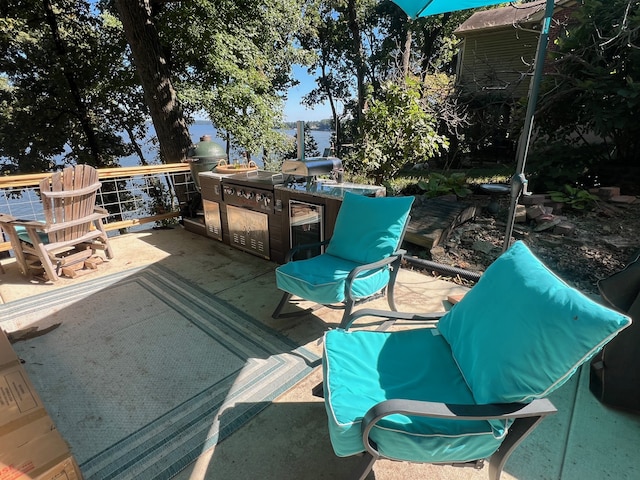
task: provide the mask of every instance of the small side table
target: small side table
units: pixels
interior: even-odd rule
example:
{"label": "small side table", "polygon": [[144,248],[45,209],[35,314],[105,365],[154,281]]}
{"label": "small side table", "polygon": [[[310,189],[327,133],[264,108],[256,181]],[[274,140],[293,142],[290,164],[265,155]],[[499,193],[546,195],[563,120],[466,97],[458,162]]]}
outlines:
{"label": "small side table", "polygon": [[489,204],[487,205],[487,209],[491,214],[495,214],[499,211],[499,207],[498,198],[503,195],[509,194],[511,190],[511,186],[506,184],[490,183],[485,184],[481,184],[480,189],[485,193],[487,193],[491,196]]}

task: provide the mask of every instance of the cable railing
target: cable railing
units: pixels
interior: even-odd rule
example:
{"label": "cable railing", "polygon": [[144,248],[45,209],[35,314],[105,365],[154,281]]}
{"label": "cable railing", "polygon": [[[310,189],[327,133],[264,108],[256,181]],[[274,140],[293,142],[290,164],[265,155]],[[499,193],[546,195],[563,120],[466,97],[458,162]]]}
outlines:
{"label": "cable railing", "polygon": [[[115,234],[152,222],[161,224],[179,216],[181,205],[191,200],[197,193],[190,171],[189,164],[183,163],[98,169],[101,187],[97,194],[96,204],[106,209],[109,213],[106,222],[106,230]],[[0,176],[0,212],[25,220],[45,220],[39,193],[39,184],[42,179],[49,176],[51,172],[33,174]],[[10,242],[0,242],[0,252],[11,250]]]}

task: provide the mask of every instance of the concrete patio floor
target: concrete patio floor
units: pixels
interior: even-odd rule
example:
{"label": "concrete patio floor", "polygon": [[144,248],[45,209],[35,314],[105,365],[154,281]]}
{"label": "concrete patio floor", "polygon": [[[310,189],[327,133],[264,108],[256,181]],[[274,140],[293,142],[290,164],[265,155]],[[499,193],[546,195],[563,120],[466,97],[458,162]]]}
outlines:
{"label": "concrete patio floor", "polygon": [[[270,315],[281,296],[274,283],[275,264],[177,227],[164,230],[147,230],[115,237],[111,241],[116,256],[91,274],[74,279],[63,279],[56,284],[32,282],[21,276],[13,259],[1,260],[5,272],[0,274],[0,302],[4,303],[101,276],[137,267],[158,263],[241,309],[256,319],[320,355],[321,349],[318,340],[326,330],[339,324],[341,312],[323,308],[302,317],[273,320]],[[311,374],[281,396],[266,409],[176,477],[181,480],[192,479],[323,479],[348,478],[361,458],[336,458],[330,446],[323,402],[311,394],[311,389],[321,381],[322,373],[318,367]],[[502,478],[528,480],[634,479],[640,476],[640,417],[605,407],[592,396],[588,388],[588,371],[585,367],[550,397],[560,413],[547,419],[516,451],[507,464]],[[396,290],[397,303],[402,311],[437,311],[445,309],[447,295],[464,291],[463,287],[412,271],[402,269]],[[482,470],[378,461],[370,478],[382,479],[488,479],[488,468]],[[377,300],[366,307],[387,309],[386,300]]]}

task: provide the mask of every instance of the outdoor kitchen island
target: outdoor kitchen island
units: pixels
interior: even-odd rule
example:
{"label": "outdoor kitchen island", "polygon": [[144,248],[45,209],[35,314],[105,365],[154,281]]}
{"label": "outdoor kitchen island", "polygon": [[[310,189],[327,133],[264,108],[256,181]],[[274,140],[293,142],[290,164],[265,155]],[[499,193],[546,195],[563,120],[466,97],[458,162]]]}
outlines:
{"label": "outdoor kitchen island", "polygon": [[346,192],[370,196],[386,196],[386,188],[379,186],[339,182],[334,180],[257,170],[233,175],[223,175],[212,172],[199,172],[204,218],[203,234],[239,249],[278,263],[283,263],[287,252],[294,246],[322,241],[331,237],[338,211]]}

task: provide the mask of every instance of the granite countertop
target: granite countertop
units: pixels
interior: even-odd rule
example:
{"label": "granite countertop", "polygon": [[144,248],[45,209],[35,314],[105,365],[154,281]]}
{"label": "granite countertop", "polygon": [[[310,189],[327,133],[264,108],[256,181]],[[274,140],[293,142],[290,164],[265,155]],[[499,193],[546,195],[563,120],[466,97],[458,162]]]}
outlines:
{"label": "granite countertop", "polygon": [[317,196],[332,198],[340,198],[344,197],[345,192],[349,192],[362,195],[378,197],[386,195],[386,188],[381,186],[351,183],[347,182],[341,183],[321,180],[310,184],[292,185],[276,185],[274,189],[306,193]]}

